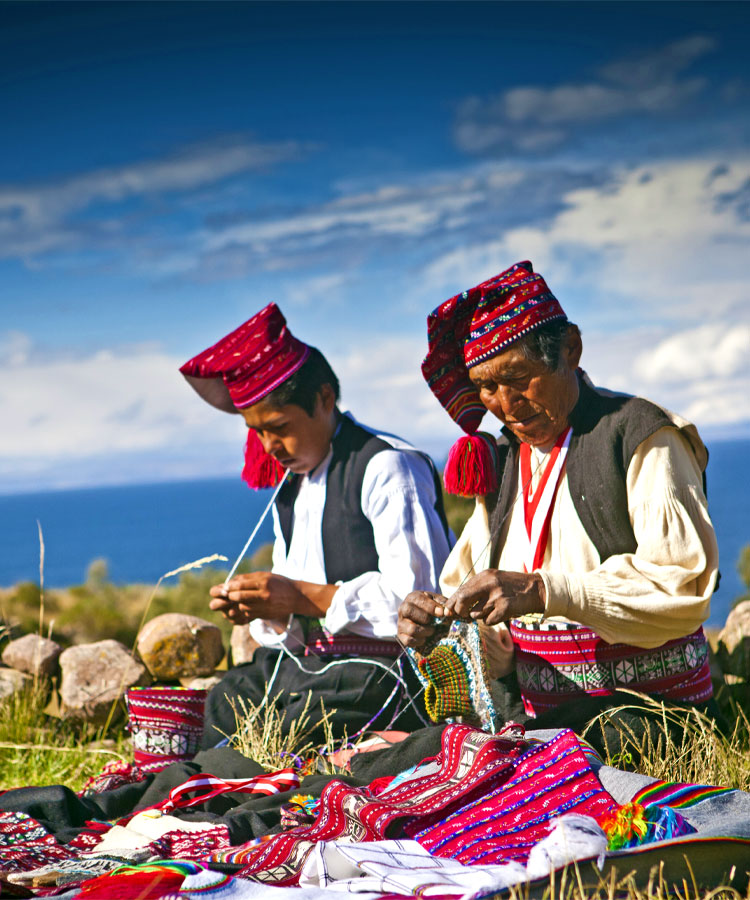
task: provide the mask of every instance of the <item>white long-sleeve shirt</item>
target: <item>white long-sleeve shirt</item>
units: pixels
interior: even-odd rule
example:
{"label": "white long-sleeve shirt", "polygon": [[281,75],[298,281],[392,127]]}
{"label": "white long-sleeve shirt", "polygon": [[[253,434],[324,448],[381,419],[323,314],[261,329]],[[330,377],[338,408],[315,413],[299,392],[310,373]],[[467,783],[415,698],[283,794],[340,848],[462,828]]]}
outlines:
{"label": "white long-sleeve shirt", "polygon": [[[676,427],[662,427],[636,448],[626,473],[629,518],[638,544],[634,553],[614,555],[603,561],[577,515],[570,493],[567,476],[563,473],[552,511],[548,544],[540,572],[547,591],[545,618],[556,617],[588,626],[609,643],[621,642],[648,649],[693,632],[707,619],[718,570],[718,549],[702,486],[701,470],[690,442]],[[490,567],[521,572],[524,542],[523,503],[519,495],[502,527],[500,558],[489,560],[490,539],[487,510],[481,497],[441,575],[441,592],[449,597],[468,576]],[[494,677],[511,671],[513,647],[506,627],[500,626],[488,646],[488,659]]]}
{"label": "white long-sleeve shirt", "polygon": [[[361,497],[362,511],[373,527],[374,541],[379,563],[376,571],[364,572],[353,579],[339,583],[323,623],[331,633],[347,632],[367,637],[396,639],[398,608],[403,598],[412,590],[435,590],[451,545],[435,508],[436,490],[432,472],[427,462],[415,452],[398,452],[415,448],[394,436],[366,429],[390,444],[394,450],[383,450],[372,457],[364,472]],[[326,585],[322,535],[322,520],[326,497],[326,480],[332,454],[331,450],[316,469],[301,478],[293,510],[292,534],[288,550],[282,535],[277,510],[273,509],[274,537],[272,571],[285,577]],[[280,637],[264,620],[254,620],[250,625],[250,633],[261,645],[279,644]],[[300,640],[299,624],[294,621],[287,636],[291,646]]]}

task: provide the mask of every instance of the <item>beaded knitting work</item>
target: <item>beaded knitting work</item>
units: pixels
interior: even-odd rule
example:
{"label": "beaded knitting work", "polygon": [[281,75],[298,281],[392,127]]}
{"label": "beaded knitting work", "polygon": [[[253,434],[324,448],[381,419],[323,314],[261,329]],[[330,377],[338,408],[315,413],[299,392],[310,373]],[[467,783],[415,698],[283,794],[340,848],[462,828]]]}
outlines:
{"label": "beaded knitting work", "polygon": [[478,624],[474,622],[462,622],[457,620],[451,623],[448,633],[428,655],[420,657],[412,650],[408,654],[417,675],[425,688],[425,708],[433,722],[449,721],[460,716],[464,722],[480,725],[482,729],[491,733],[496,732],[496,713],[489,683],[485,660],[486,656],[484,644]]}

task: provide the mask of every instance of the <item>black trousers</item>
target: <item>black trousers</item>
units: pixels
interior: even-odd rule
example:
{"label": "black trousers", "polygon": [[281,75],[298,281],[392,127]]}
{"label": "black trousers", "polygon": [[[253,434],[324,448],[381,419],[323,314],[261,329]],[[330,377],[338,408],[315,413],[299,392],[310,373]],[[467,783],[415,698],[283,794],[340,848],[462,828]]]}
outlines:
{"label": "black trousers", "polygon": [[[363,657],[300,656],[293,659],[275,649],[258,648],[252,662],[229,670],[220,683],[211,690],[206,701],[202,749],[213,747],[236,732],[237,720],[230,700],[234,700],[236,709],[240,698],[257,706],[261,703],[273,677],[269,700],[276,699],[276,710],[283,716],[283,729],[286,733],[303,712],[309,695],[308,715],[312,725],[321,721],[321,701],[330,714],[329,721],[334,739],[351,738],[362,730],[382,730],[388,728],[411,731],[428,723],[421,694],[421,686],[405,656],[397,662],[383,656],[363,661]],[[311,737],[314,743],[322,743],[326,737],[323,727],[318,724]],[[408,687],[400,686],[393,674],[384,674],[390,666]],[[278,663],[278,672],[272,677]]]}

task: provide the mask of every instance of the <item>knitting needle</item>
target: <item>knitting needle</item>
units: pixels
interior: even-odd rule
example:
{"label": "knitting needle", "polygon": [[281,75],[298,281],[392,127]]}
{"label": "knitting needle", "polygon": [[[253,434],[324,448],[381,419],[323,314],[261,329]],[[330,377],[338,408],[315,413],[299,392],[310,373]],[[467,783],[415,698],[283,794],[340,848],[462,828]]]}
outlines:
{"label": "knitting needle", "polygon": [[[495,533],[499,532],[510,515],[519,499],[525,492],[542,464],[541,459],[536,465],[534,471],[530,474],[529,478],[512,502],[510,507],[497,527]],[[477,555],[475,560],[460,583],[459,588],[467,581],[471,574],[475,569],[476,564],[491,544],[493,535],[491,533],[487,542]],[[384,673],[381,677],[378,682],[382,681],[384,677],[392,672],[392,671],[407,652],[407,648],[396,634],[396,638],[401,645],[402,650],[392,665]],[[439,627],[445,620],[445,618],[433,617],[433,627]],[[472,607],[472,610],[480,601],[478,599]]]}
{"label": "knitting needle", "polygon": [[267,516],[289,474],[288,469],[275,489],[267,505],[239,555],[226,578],[223,587],[226,594],[228,584],[232,578]]}

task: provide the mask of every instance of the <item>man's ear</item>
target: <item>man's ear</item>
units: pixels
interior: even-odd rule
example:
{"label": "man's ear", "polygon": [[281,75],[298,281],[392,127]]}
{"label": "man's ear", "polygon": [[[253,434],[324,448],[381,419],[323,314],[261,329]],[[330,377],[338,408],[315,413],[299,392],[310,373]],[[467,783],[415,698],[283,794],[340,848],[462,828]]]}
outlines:
{"label": "man's ear", "polygon": [[582,340],[579,328],[576,325],[570,324],[564,342],[562,350],[562,359],[567,367],[574,371],[576,370],[579,364],[582,353]]}
{"label": "man's ear", "polygon": [[321,387],[318,394],[318,400],[321,410],[326,414],[332,413],[336,405],[336,397],[332,386],[328,383],[324,383]]}

